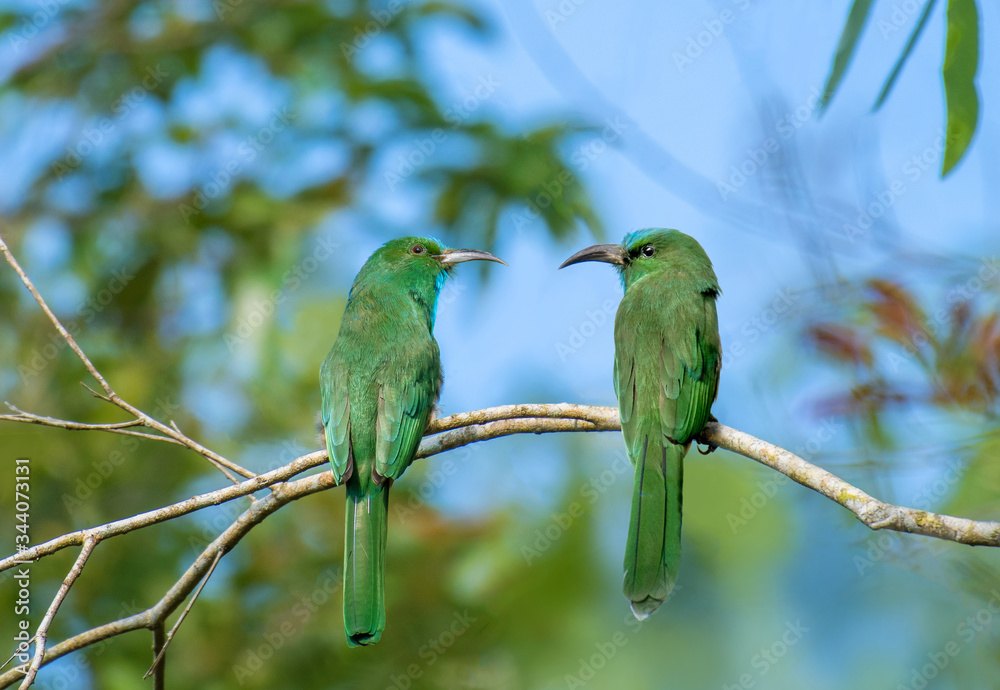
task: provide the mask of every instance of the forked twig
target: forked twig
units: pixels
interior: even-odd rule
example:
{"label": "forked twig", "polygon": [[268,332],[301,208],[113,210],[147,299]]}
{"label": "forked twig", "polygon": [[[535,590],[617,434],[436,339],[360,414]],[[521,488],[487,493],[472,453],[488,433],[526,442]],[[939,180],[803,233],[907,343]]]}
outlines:
{"label": "forked twig", "polygon": [[177,631],[189,612],[223,556],[225,552],[220,549],[217,553],[209,569],[183,611],[163,642],[150,668],[143,677],[143,680],[147,678],[156,670],[164,656],[169,645]]}

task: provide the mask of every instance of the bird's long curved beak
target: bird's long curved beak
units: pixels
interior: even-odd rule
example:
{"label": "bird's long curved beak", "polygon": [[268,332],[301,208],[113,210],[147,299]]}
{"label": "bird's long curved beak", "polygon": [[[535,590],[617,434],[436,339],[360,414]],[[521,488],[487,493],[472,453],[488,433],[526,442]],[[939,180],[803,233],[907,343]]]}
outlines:
{"label": "bird's long curved beak", "polygon": [[473,249],[448,249],[433,257],[446,266],[469,261],[479,260],[496,262],[507,265],[503,260],[487,252]]}
{"label": "bird's long curved beak", "polygon": [[588,247],[574,254],[559,266],[559,269],[578,263],[591,261],[604,262],[622,266],[625,264],[625,254],[621,245],[611,244],[601,244]]}

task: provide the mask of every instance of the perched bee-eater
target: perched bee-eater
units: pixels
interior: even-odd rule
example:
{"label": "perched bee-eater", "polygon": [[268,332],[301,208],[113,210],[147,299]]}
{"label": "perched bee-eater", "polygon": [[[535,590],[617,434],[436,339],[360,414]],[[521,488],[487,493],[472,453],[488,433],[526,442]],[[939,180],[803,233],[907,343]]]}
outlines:
{"label": "perched bee-eater", "polygon": [[635,472],[628,538],[625,549],[623,590],[636,617],[641,620],[657,609],[668,596],[677,579],[681,547],[682,489],[682,461],[693,439],[711,417],[711,406],[717,394],[721,362],[721,348],[715,301],[721,291],[710,261],[700,244],[690,236],[673,229],[647,229],[628,234],[621,245],[606,244],[589,247],[571,256],[560,268],[586,261],[613,263],[620,275],[625,292],[615,318],[615,348],[614,381],[626,450]]}
{"label": "perched bee-eater", "polygon": [[485,251],[447,248],[432,238],[404,237],[387,242],[367,260],[352,285],[336,342],[321,367],[322,422],[334,479],[346,485],[346,523],[344,569],[344,622],[349,646],[377,644],[385,627],[384,574],[389,488],[413,460],[440,392],[442,376],[438,344],[433,335],[437,299],[444,282],[458,263],[474,260],[504,262]]}

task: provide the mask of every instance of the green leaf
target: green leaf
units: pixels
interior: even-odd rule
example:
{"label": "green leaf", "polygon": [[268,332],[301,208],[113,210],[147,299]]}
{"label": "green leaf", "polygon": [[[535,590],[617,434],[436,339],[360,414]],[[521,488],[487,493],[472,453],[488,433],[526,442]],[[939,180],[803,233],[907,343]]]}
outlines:
{"label": "green leaf", "polygon": [[942,72],[947,108],[946,145],[941,174],[944,178],[963,158],[974,135],[978,120],[979,100],[975,82],[979,56],[979,33],[977,8],[974,0],[949,0],[947,10],[947,33],[945,54]]}
{"label": "green leaf", "polygon": [[859,37],[865,25],[871,5],[871,0],[854,0],[845,26],[839,40],[830,75],[826,83],[820,103],[820,113],[824,110],[831,100],[841,81],[853,55]]}
{"label": "green leaf", "polygon": [[462,22],[472,29],[479,32],[485,32],[488,27],[482,17],[474,11],[455,3],[432,1],[421,4],[413,9],[418,13],[425,16],[449,16]]}
{"label": "green leaf", "polygon": [[879,96],[872,110],[878,110],[881,106],[888,95],[926,24],[932,9],[938,0],[928,0],[925,5],[920,17],[902,53],[896,63]]}

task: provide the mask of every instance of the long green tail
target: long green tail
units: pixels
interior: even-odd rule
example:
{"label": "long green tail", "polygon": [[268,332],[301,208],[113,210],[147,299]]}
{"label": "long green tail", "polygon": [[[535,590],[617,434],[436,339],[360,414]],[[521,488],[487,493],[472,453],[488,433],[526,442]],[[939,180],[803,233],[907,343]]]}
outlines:
{"label": "long green tail", "polygon": [[380,487],[372,487],[364,493],[355,481],[349,480],[347,484],[344,581],[344,619],[348,645],[352,647],[374,644],[378,642],[385,627],[384,582],[385,550],[387,535],[388,498],[389,488],[388,482]]}
{"label": "long green tail", "polygon": [[625,573],[623,589],[625,596],[630,600],[633,613],[640,620],[644,619],[665,601],[676,581],[680,562],[682,501],[682,461],[686,451],[686,446],[673,443],[665,439],[648,435],[644,440],[640,456],[636,461],[632,504],[628,538],[624,563]]}

